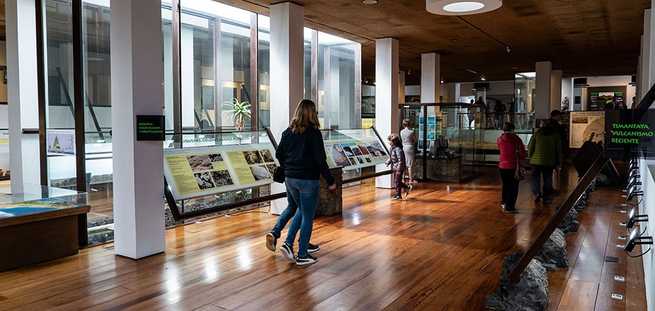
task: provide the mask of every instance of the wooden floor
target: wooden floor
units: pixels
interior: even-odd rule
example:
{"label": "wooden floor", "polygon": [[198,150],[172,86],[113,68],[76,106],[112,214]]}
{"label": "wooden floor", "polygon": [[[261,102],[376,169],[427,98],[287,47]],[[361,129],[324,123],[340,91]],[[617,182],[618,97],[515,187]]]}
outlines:
{"label": "wooden floor", "polygon": [[[527,185],[522,186],[518,215],[502,214],[499,207],[499,187],[494,173],[467,185],[421,184],[407,201],[390,201],[390,191],[375,189],[371,183],[346,189],[344,193],[344,214],[339,217],[321,218],[316,221],[312,241],[321,245],[318,263],[305,269],[296,268],[278,254],[274,255],[265,248],[263,235],[273,226],[276,218],[261,210],[209,220],[167,231],[167,253],[136,261],[114,256],[111,245],[86,249],[76,256],[41,265],[0,274],[0,310],[158,310],[305,310],[376,310],[381,309],[474,310],[483,308],[486,296],[495,289],[503,258],[508,252],[526,247],[542,229],[555,208],[532,203]],[[574,267],[556,274],[551,302],[551,310],[594,310],[602,281],[594,280],[591,275],[601,275],[597,266],[604,267],[595,255],[601,254],[603,227],[609,223],[610,212],[597,221],[595,208],[588,208],[579,239],[571,238]]]}

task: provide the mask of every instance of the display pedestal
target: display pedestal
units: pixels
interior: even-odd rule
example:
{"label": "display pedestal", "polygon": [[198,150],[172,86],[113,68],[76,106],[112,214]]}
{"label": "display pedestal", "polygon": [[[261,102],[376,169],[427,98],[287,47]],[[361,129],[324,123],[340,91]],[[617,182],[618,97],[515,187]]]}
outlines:
{"label": "display pedestal", "polygon": [[319,201],[319,205],[316,211],[316,216],[327,216],[340,215],[342,212],[342,186],[343,176],[342,169],[338,168],[330,170],[335,180],[337,187],[336,191],[334,192],[329,191],[327,183],[321,178],[320,187]]}
{"label": "display pedestal", "polygon": [[4,271],[77,254],[79,249],[78,216],[87,213],[89,209],[88,205],[77,208],[55,209],[51,211],[36,213],[24,216],[5,218],[0,220],[0,267],[0,271]]}

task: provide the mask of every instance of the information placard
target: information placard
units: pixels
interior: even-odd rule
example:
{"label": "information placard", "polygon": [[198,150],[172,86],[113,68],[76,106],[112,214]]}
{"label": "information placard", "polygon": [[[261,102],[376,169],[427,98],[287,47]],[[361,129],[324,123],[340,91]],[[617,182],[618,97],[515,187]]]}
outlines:
{"label": "information placard", "polygon": [[605,128],[605,111],[587,111],[585,112],[570,112],[569,148],[581,148],[585,141],[589,140],[593,136],[593,142],[604,142]]}
{"label": "information placard", "polygon": [[384,163],[388,158],[387,152],[382,143],[372,129],[349,129],[347,130],[335,130],[333,135],[324,141],[329,167],[334,168],[341,167],[345,170],[350,170],[373,166]]}
{"label": "information placard", "polygon": [[167,149],[164,153],[164,173],[172,193],[176,200],[180,200],[260,186],[273,183],[272,175],[279,162],[274,158],[275,151],[272,144],[250,144],[248,145],[233,145],[189,148],[185,149]]}
{"label": "information placard", "polygon": [[137,141],[164,141],[165,131],[165,117],[162,115],[137,115],[136,118],[136,137]]}

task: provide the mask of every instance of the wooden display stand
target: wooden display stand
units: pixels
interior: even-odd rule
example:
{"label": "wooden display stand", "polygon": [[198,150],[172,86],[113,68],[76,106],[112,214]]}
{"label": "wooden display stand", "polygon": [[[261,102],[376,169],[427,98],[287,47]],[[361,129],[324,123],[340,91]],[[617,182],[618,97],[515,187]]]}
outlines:
{"label": "wooden display stand", "polygon": [[4,271],[42,262],[56,259],[77,254],[79,250],[79,232],[78,217],[89,212],[89,206],[68,208],[9,218],[0,218],[0,267],[0,271]]}

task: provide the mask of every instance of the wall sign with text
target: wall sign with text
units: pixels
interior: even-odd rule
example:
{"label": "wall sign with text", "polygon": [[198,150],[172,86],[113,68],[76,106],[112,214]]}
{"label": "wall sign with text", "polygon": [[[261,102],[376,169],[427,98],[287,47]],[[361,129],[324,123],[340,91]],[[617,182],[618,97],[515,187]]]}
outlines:
{"label": "wall sign with text", "polygon": [[136,115],[136,141],[164,141],[165,137],[165,117],[162,115]]}

